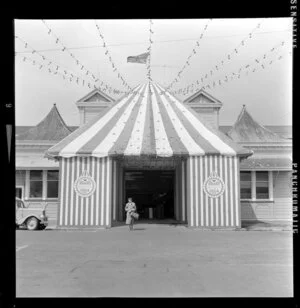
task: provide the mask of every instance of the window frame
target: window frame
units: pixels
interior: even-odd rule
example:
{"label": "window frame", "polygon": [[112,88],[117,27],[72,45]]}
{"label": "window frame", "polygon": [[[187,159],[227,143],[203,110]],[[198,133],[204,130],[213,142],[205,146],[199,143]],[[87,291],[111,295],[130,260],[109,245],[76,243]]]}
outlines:
{"label": "window frame", "polygon": [[21,198],[20,199],[24,200],[24,186],[22,185],[16,185],[15,188],[17,189],[21,189]]}
{"label": "window frame", "polygon": [[[59,196],[59,180],[60,182],[59,174],[59,170],[52,170],[48,169],[50,170],[45,170],[46,175],[45,176],[45,199],[50,200],[57,200]],[[57,181],[58,185],[57,197],[48,197],[48,171],[54,171],[58,173],[58,177]],[[52,180],[52,182],[56,182],[56,180]]]}
{"label": "window frame", "polygon": [[241,172],[240,170],[240,177],[239,175],[240,181],[240,199],[243,200],[249,200],[249,198],[242,198],[242,194],[241,189],[242,189],[241,184],[242,182],[241,177],[241,173],[244,172],[250,173],[250,196],[252,196],[252,176],[251,171],[246,170],[242,170]]}
{"label": "window frame", "polygon": [[[25,177],[24,196],[24,200],[27,201],[31,201],[29,200],[36,201],[47,201],[48,200],[52,202],[53,201],[57,201],[59,198],[59,192],[60,180],[59,169],[57,168],[50,168],[48,169],[26,169]],[[43,181],[42,190],[42,196],[38,197],[30,197],[30,171],[42,171],[42,183]],[[58,171],[58,197],[52,198],[47,198],[47,171]]]}
{"label": "window frame", "polygon": [[[29,184],[28,182],[29,188],[29,199],[38,200],[43,199],[44,189],[44,185],[43,176],[44,170],[29,170]],[[42,192],[41,196],[36,197],[32,197],[31,194],[31,182],[42,182]],[[34,171],[40,171],[42,175],[42,176],[41,180],[31,180],[31,172]]]}
{"label": "window frame", "polygon": [[[274,202],[273,193],[274,188],[273,179],[273,170],[240,170],[240,174],[242,172],[251,172],[251,198],[249,199],[243,199],[241,196],[241,192],[240,193],[240,200],[242,201],[261,202]],[[256,187],[257,189],[256,182],[257,184],[256,175],[257,172],[267,172],[268,174],[268,192],[269,198],[264,198],[258,199],[256,196]],[[240,192],[241,190],[241,188],[240,187]]]}
{"label": "window frame", "polygon": [[[270,189],[269,185],[270,186],[269,182],[270,182],[269,176],[269,172],[268,171],[258,170],[256,172],[255,190],[255,199],[258,200],[270,200]],[[257,190],[258,188],[257,183],[259,182],[266,182],[267,184],[268,198],[257,198]],[[261,173],[259,172],[263,172],[267,173],[267,180],[265,181],[261,180],[257,180],[257,173]]]}

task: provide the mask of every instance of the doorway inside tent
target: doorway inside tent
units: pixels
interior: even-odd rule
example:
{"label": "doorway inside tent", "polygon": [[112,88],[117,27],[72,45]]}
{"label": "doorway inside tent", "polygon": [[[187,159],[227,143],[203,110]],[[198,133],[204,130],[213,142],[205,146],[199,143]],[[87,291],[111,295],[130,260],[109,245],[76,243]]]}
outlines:
{"label": "doorway inside tent", "polygon": [[[125,196],[127,201],[130,196],[136,204],[138,213],[141,215],[139,220],[158,221],[162,222],[175,219],[175,204],[174,200],[175,170],[125,170]],[[123,220],[125,220],[125,211],[124,213]]]}

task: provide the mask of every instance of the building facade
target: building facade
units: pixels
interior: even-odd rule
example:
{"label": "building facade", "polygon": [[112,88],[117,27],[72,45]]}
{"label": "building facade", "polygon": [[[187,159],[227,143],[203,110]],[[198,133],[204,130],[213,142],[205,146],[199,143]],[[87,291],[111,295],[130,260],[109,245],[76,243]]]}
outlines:
{"label": "building facade", "polygon": [[[290,182],[291,170],[291,140],[282,138],[260,125],[252,119],[248,112],[244,109],[232,129],[225,136],[219,129],[219,111],[223,104],[202,90],[182,103],[175,98],[163,93],[158,85],[146,85],[140,88],[140,93],[116,102],[98,90],[94,90],[76,103],[80,113],[80,127],[74,129],[67,126],[61,117],[55,105],[45,119],[36,126],[16,135],[16,194],[24,199],[31,206],[42,205],[46,207],[52,225],[64,228],[81,227],[110,227],[124,220],[124,204],[127,196],[133,196],[139,205],[144,205],[138,209],[143,218],[173,218],[179,223],[187,223],[190,227],[211,228],[240,228],[242,220],[291,220],[292,207]],[[243,133],[245,123],[249,124],[249,117],[252,121],[253,130],[260,138],[251,133],[246,139]],[[185,112],[190,113],[190,117],[185,117]],[[115,114],[110,116],[111,110],[115,110]],[[257,125],[263,130],[258,133]],[[188,119],[195,117],[194,122]],[[90,139],[91,133],[95,137]]]}
{"label": "building facade", "polygon": [[241,202],[242,216],[244,220],[292,220],[292,172],[292,144],[291,140],[285,139],[256,122],[248,112],[244,106],[236,122],[228,134],[231,138],[244,147],[254,151],[254,155],[245,160],[241,164],[241,169],[240,173],[241,179]]}

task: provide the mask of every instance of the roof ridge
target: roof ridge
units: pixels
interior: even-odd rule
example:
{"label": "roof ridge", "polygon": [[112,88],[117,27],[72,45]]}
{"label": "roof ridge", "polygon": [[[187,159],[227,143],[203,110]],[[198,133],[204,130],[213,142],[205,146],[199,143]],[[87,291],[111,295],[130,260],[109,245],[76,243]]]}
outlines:
{"label": "roof ridge", "polygon": [[[50,111],[54,109],[54,110],[62,123],[66,129],[67,128],[69,131],[70,133],[71,131],[67,125],[66,124],[66,123],[59,112],[56,106],[56,103],[54,103],[52,109]],[[45,119],[47,116],[44,118]]]}
{"label": "roof ridge", "polygon": [[101,95],[106,99],[111,102],[115,102],[115,99],[114,99],[107,94],[103,92],[100,88],[94,88],[94,89],[84,96],[80,98],[80,99],[76,101],[79,102],[83,102],[97,93]]}

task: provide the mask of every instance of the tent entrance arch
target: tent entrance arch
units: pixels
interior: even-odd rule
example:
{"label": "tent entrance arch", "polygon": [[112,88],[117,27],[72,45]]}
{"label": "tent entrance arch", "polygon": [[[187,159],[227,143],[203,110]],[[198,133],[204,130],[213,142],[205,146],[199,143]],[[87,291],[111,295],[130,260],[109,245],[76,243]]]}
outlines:
{"label": "tent entrance arch", "polygon": [[127,169],[124,174],[125,188],[125,201],[128,197],[132,197],[137,206],[138,213],[140,214],[140,219],[157,219],[161,220],[166,219],[175,219],[175,200],[174,196],[175,192],[174,188],[175,180],[175,170],[131,170]]}
{"label": "tent entrance arch", "polygon": [[128,197],[132,197],[137,206],[138,211],[140,215],[140,220],[159,220],[162,222],[167,219],[169,220],[180,221],[177,208],[179,206],[178,199],[180,194],[179,189],[181,188],[177,185],[178,168],[181,164],[182,159],[172,157],[166,158],[138,158],[124,157],[118,160],[118,165],[121,171],[119,181],[120,185],[119,190],[118,214],[117,221],[125,222],[126,216],[124,209]]}

